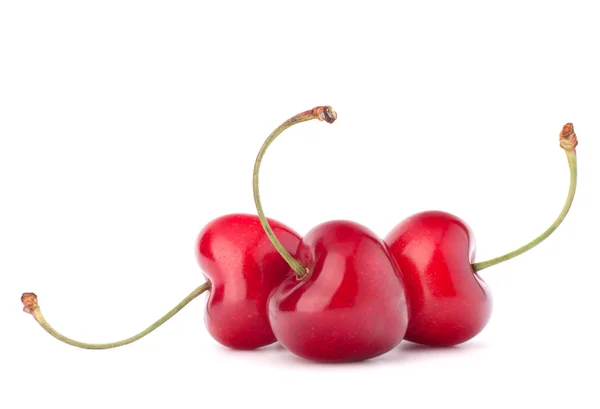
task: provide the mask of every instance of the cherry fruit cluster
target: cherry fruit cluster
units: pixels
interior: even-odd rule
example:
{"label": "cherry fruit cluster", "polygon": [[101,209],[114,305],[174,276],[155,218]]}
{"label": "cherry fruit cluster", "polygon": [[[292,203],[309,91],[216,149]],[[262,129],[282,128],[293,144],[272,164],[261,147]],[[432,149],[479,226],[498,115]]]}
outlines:
{"label": "cherry fruit cluster", "polygon": [[314,119],[333,123],[338,116],[330,106],[320,106],[294,116],[283,123],[266,139],[257,156],[253,174],[253,186],[257,215],[233,214],[222,216],[208,223],[199,234],[196,246],[196,256],[207,280],[164,316],[141,333],[121,341],[103,344],[87,344],[67,338],[52,328],[44,318],[34,293],[23,293],[24,310],[32,315],[44,329],[56,338],[74,346],[91,349],[107,349],[129,344],[152,332],[199,295],[209,291],[205,320],[209,333],[221,344],[234,349],[256,349],[278,341],[287,349],[300,357],[320,362],[348,362],[374,358],[392,350],[403,340],[434,346],[452,346],[468,341],[481,332],[490,319],[492,304],[489,288],[479,275],[480,271],[524,253],[543,241],[560,225],[571,207],[577,182],[576,139],[572,124],[566,124],[559,136],[560,145],[566,153],[570,171],[570,187],[566,202],[558,217],[548,229],[529,243],[509,253],[484,262],[474,262],[475,245],[472,232],[466,223],[454,215],[440,211],[426,211],[411,216],[398,223],[383,240],[366,227],[351,221],[338,220],[322,223],[302,236],[281,222],[266,218],[259,196],[259,169],[266,150],[283,131],[296,124]]}

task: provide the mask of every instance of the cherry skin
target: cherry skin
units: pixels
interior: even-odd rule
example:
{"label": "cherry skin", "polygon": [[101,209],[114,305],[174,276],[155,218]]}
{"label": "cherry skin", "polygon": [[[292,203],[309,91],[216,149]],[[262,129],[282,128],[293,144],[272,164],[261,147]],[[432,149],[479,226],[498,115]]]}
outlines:
{"label": "cherry skin", "polygon": [[469,227],[460,219],[448,213],[437,211],[426,211],[407,218],[393,229],[385,239],[403,274],[411,310],[411,317],[405,339],[417,343],[433,346],[450,346],[462,343],[476,336],[485,327],[491,315],[492,303],[490,292],[486,284],[472,268],[475,250],[473,235]]}
{"label": "cherry skin", "polygon": [[[254,349],[273,343],[276,339],[270,327],[267,310],[267,302],[270,292],[286,278],[293,275],[266,235],[257,216],[242,214],[232,214],[217,218],[205,226],[198,236],[196,251],[197,261],[212,284],[206,307],[205,322],[210,335],[220,343],[233,349]],[[290,253],[295,254],[301,239],[299,235],[288,227],[274,220],[269,220],[278,238]]]}
{"label": "cherry skin", "polygon": [[298,249],[297,259],[309,272],[301,280],[291,273],[272,294],[269,301],[270,322],[278,341],[290,351],[301,357],[317,361],[331,362],[357,361],[376,357],[389,351],[398,345],[403,338],[407,329],[409,314],[402,276],[385,243],[371,231],[361,225],[347,221],[331,221],[315,227],[303,238]]}

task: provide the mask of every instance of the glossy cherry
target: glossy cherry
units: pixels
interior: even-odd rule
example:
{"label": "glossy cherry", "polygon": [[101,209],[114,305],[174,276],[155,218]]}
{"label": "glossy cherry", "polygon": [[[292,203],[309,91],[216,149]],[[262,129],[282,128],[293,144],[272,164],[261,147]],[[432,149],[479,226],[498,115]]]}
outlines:
{"label": "glossy cherry", "polygon": [[[257,215],[231,214],[215,219],[204,227],[197,240],[196,253],[199,264],[212,285],[206,306],[205,320],[208,331],[217,341],[226,346],[237,349],[252,349],[264,346],[276,341],[269,322],[267,307],[267,300],[271,291],[287,277],[295,277],[290,271],[286,261],[281,257],[265,234]],[[279,240],[290,253],[295,254],[300,242],[300,236],[288,227],[271,219],[269,222]]]}
{"label": "glossy cherry", "polygon": [[391,253],[397,261],[403,273],[411,310],[411,318],[405,338],[410,341],[435,346],[445,346],[454,345],[467,341],[479,333],[486,325],[491,315],[492,301],[488,287],[472,268],[475,249],[473,235],[470,229],[462,220],[448,213],[437,211],[429,211],[414,215],[406,219],[393,229],[385,239]]}
{"label": "glossy cherry", "polygon": [[[257,215],[232,214],[220,217],[208,223],[200,233],[196,243],[196,257],[209,280],[194,290],[166,314],[143,331],[129,338],[114,342],[98,344],[85,343],[68,338],[54,330],[44,317],[38,304],[37,297],[34,293],[25,293],[22,297],[25,312],[30,313],[43,328],[58,340],[77,347],[88,349],[106,349],[119,347],[137,341],[152,332],[167,321],[194,299],[206,291],[210,291],[205,317],[208,331],[221,344],[237,349],[252,349],[271,344],[276,340],[269,324],[267,304],[269,293],[288,276],[292,275],[287,264],[275,249],[265,234]],[[276,235],[287,250],[294,255],[300,242],[300,236],[288,227],[274,220],[270,220]]]}
{"label": "glossy cherry", "polygon": [[397,346],[403,338],[408,324],[408,308],[403,281],[396,263],[392,260],[384,243],[373,232],[358,224],[347,221],[330,221],[313,228],[303,239],[298,251],[298,261],[307,268],[308,274],[300,279],[293,275],[274,291],[269,301],[269,310],[272,328],[281,344],[296,355],[312,360],[333,362],[362,360],[372,358],[387,352]]}
{"label": "glossy cherry", "polygon": [[269,301],[270,324],[279,342],[290,351],[301,357],[317,361],[336,362],[355,361],[373,358],[389,351],[399,344],[406,332],[409,314],[402,276],[385,243],[367,228],[349,221],[333,221],[321,224],[310,231],[301,241],[296,259],[283,248],[274,235],[269,222],[265,219],[258,191],[258,174],[261,161],[266,149],[281,132],[294,124],[313,119],[324,120],[331,123],[337,116],[330,107],[318,107],[292,117],[275,130],[266,140],[258,155],[255,166],[253,185],[255,202],[259,216],[268,236],[296,274],[286,279],[272,294]]}
{"label": "glossy cherry", "polygon": [[489,321],[492,308],[492,300],[488,287],[477,273],[486,268],[510,259],[524,253],[543,241],[558,227],[568,212],[574,197],[577,177],[576,156],[575,149],[577,141],[572,124],[566,124],[559,137],[561,147],[566,151],[570,172],[570,189],[563,209],[553,224],[537,238],[516,250],[499,257],[484,262],[474,263],[475,244],[471,230],[461,219],[448,213],[437,211],[430,211],[419,213],[408,218],[395,227],[388,235],[385,240],[402,271],[406,286],[411,310],[411,317],[406,336],[406,340],[433,346],[451,346],[467,341],[480,333]]}

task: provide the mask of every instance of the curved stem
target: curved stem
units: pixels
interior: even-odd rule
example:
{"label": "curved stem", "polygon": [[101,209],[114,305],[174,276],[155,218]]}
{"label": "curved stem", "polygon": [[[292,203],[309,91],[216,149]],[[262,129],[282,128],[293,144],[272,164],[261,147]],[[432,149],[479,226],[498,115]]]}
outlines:
{"label": "curved stem", "polygon": [[305,111],[290,118],[284,122],[270,134],[263,144],[257,156],[254,167],[253,176],[253,187],[254,199],[258,215],[261,223],[266,233],[273,245],[294,271],[299,279],[300,279],[308,274],[307,269],[298,262],[285,248],[276,237],[265,216],[260,199],[259,190],[259,170],[264,154],[270,145],[283,131],[296,124],[314,119],[324,120],[329,123],[333,123],[337,117],[336,113],[330,106],[318,106],[311,110]]}
{"label": "curved stem", "polygon": [[573,129],[573,125],[569,123],[564,126],[560,136],[560,145],[565,150],[570,170],[570,186],[566,201],[559,215],[549,228],[533,240],[525,245],[513,251],[501,256],[482,262],[472,264],[473,270],[477,272],[487,268],[511,259],[520,255],[535,247],[542,242],[554,232],[562,222],[568,213],[572,204],[576,190],[577,178],[577,160],[575,148],[578,144],[576,136]]}
{"label": "curved stem", "polygon": [[99,344],[93,344],[76,341],[61,334],[51,327],[42,314],[41,310],[37,302],[37,296],[33,293],[24,293],[21,299],[24,305],[24,311],[31,314],[40,325],[51,335],[58,340],[73,346],[86,349],[108,349],[123,346],[134,342],[149,334],[162,325],[193,300],[203,293],[211,288],[211,282],[206,282],[198,287],[193,291],[178,304],[166,314],[143,331],[129,338],[115,342]]}

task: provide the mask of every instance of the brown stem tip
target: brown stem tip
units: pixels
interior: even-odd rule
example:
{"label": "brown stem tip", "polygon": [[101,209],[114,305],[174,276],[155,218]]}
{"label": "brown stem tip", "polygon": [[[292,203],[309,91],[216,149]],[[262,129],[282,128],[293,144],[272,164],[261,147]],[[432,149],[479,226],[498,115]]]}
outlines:
{"label": "brown stem tip", "polygon": [[24,306],[23,311],[27,313],[32,313],[35,309],[39,308],[38,304],[38,300],[36,294],[34,293],[24,293],[21,298],[21,300]]}
{"label": "brown stem tip", "polygon": [[560,146],[566,151],[575,151],[576,146],[578,145],[578,141],[575,133],[574,128],[572,123],[568,123],[564,125],[559,137],[560,142]]}
{"label": "brown stem tip", "polygon": [[333,110],[331,106],[319,106],[314,108],[313,107],[312,113],[316,118],[322,121],[324,120],[325,121],[330,124],[334,122],[337,118],[337,113]]}

